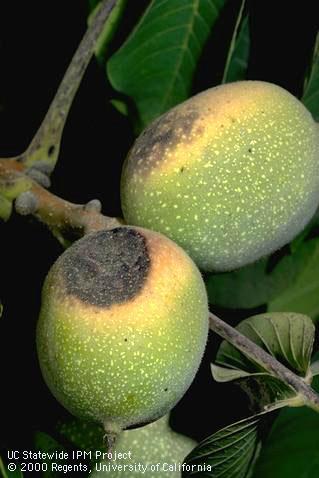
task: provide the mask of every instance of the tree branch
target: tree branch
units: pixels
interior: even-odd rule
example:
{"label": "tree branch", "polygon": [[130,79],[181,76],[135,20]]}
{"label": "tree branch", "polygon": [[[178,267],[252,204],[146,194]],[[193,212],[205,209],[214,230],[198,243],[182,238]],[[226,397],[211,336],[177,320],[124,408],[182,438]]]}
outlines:
{"label": "tree branch", "polygon": [[239,332],[234,328],[222,320],[212,313],[209,314],[210,329],[219,335],[249,358],[269,372],[273,376],[278,378],[289,385],[304,398],[306,405],[319,412],[319,395],[300,377],[295,374],[248,338]]}
{"label": "tree branch", "polygon": [[72,203],[61,198],[48,191],[34,180],[25,174],[23,165],[16,161],[8,159],[6,160],[0,160],[0,191],[3,195],[7,194],[11,200],[16,199],[16,208],[17,212],[23,215],[31,214],[43,222],[57,234],[59,232],[61,235],[60,239],[66,232],[75,233],[79,236],[83,235],[89,232],[101,229],[110,229],[122,225],[120,220],[101,214],[101,206],[99,201],[94,200],[84,205],[80,205]]}
{"label": "tree branch", "polygon": [[102,31],[105,23],[116,3],[116,0],[103,0],[99,9],[93,18],[91,23],[77,49],[66,72],[54,98],[44,119],[37,132],[26,151],[14,159],[23,163],[28,167],[38,163],[41,168],[48,174],[53,170],[58,158],[62,135],[67,116],[78,88],[95,49],[96,42]]}

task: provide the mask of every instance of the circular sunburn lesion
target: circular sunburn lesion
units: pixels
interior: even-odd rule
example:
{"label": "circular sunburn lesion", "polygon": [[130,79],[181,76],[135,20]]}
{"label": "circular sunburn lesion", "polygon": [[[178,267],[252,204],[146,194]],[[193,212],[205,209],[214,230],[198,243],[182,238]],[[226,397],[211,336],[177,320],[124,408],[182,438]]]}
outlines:
{"label": "circular sunburn lesion", "polygon": [[121,227],[111,230],[106,230],[95,232],[86,236],[72,245],[59,259],[56,264],[60,278],[63,282],[65,295],[72,296],[87,304],[102,308],[106,308],[112,305],[126,302],[137,296],[142,289],[150,272],[151,262],[146,240],[142,233],[132,228],[126,227]]}
{"label": "circular sunburn lesion", "polygon": [[125,175],[130,177],[138,171],[142,176],[147,178],[150,173],[161,163],[168,160],[167,152],[173,150],[182,143],[186,142],[188,143],[195,140],[194,129],[198,130],[198,120],[200,113],[196,108],[190,107],[180,112],[174,108],[163,115],[151,123],[142,133],[135,142],[129,153],[124,166]]}

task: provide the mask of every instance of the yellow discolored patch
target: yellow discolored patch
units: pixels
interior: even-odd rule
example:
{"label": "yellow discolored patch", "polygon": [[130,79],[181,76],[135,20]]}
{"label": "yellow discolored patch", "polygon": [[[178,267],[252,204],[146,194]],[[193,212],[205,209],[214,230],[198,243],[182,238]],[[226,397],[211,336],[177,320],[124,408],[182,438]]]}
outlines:
{"label": "yellow discolored patch", "polygon": [[199,365],[206,344],[208,329],[208,307],[205,287],[198,269],[181,248],[165,237],[157,233],[139,228],[133,228],[145,238],[147,252],[150,260],[146,276],[142,286],[136,294],[127,300],[102,307],[80,297],[67,290],[63,281],[63,260],[58,260],[49,273],[44,286],[42,306],[37,331],[37,340],[40,363],[45,380],[56,397],[68,410],[79,417],[124,427],[153,420],[167,412],[181,397],[192,381]]}
{"label": "yellow discolored patch", "polygon": [[[63,292],[59,297],[59,308],[69,310],[81,321],[92,321],[96,330],[100,328],[117,329],[124,323],[126,327],[152,328],[163,326],[163,320],[172,320],[169,310],[184,293],[185,289],[189,287],[194,278],[194,274],[199,274],[194,266],[193,262],[189,260],[180,247],[160,234],[152,231],[147,231],[147,247],[150,260],[150,267],[143,288],[132,298],[128,301],[103,308],[88,303],[75,296],[66,294],[62,277],[60,288]],[[143,228],[135,228],[135,229],[143,234]],[[168,288],[168,277],[172,286]]]}
{"label": "yellow discolored patch", "polygon": [[[130,152],[127,167],[130,168],[130,163],[134,163],[134,173],[138,175],[150,175],[156,170],[156,174],[175,172],[183,167],[188,167],[197,162],[206,146],[215,138],[217,142],[226,135],[229,141],[229,136],[243,123],[258,114],[262,114],[263,105],[267,96],[275,109],[277,100],[267,83],[257,82],[245,82],[245,86],[239,82],[230,86],[226,85],[205,91],[169,111],[149,126],[138,139]],[[216,151],[216,160],[220,152]]]}
{"label": "yellow discolored patch", "polygon": [[[304,228],[318,206],[319,172],[319,142],[318,127],[305,107],[287,91],[270,83],[255,81],[243,81],[212,88],[189,99],[161,117],[138,138],[124,165],[121,184],[121,198],[123,211],[126,222],[162,232],[183,247],[201,269],[209,271],[224,271],[238,268],[274,251],[288,242]],[[154,148],[149,146],[152,142],[152,136],[166,128],[168,115],[175,119],[170,123],[165,135],[175,139]],[[187,133],[180,127],[179,120],[189,111],[193,111],[193,122]]]}

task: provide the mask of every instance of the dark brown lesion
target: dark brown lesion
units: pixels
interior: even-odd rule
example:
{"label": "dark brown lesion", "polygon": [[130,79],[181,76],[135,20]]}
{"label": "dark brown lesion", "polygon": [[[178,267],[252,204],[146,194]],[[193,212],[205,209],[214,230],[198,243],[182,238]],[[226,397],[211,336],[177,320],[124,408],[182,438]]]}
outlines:
{"label": "dark brown lesion", "polygon": [[144,285],[150,269],[150,258],[145,237],[137,230],[127,227],[121,227],[111,230],[103,230],[86,236],[72,245],[59,259],[59,270],[62,271],[63,281],[68,295],[72,295],[88,304],[103,308],[128,301],[138,295]]}
{"label": "dark brown lesion", "polygon": [[[177,144],[185,141],[190,142],[195,125],[200,114],[196,109],[190,107],[181,109],[177,108],[171,110],[150,124],[139,137],[131,149],[125,165],[125,174],[130,174],[138,170],[143,173],[148,173],[154,166],[157,162],[163,160],[167,149],[173,150]],[[140,159],[142,162],[137,164]]]}

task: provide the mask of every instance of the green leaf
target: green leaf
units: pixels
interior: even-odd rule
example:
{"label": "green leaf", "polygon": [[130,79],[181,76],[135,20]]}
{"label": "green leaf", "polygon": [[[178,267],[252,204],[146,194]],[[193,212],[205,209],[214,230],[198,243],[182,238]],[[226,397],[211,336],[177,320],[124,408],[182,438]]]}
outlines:
{"label": "green leaf", "polygon": [[[304,377],[308,374],[314,339],[315,328],[310,318],[302,314],[290,313],[269,313],[255,315],[244,320],[235,328],[240,332],[250,339],[267,352],[290,368],[291,370]],[[264,370],[259,364],[255,364],[245,357],[240,352],[227,342],[223,341],[219,349],[216,361],[220,364],[227,363],[237,369],[243,365],[245,370],[251,373],[256,372],[263,372]]]}
{"label": "green leaf", "polygon": [[314,239],[306,242],[300,246],[293,256],[294,261],[300,265],[298,272],[295,276],[293,281],[289,283],[287,287],[275,296],[268,304],[268,311],[292,311],[303,313],[315,320],[319,315],[319,239]]}
{"label": "green leaf", "polygon": [[318,32],[315,44],[311,67],[304,89],[302,100],[304,104],[309,110],[312,114],[315,120],[319,122],[319,32]]}
{"label": "green leaf", "polygon": [[[65,451],[64,450],[64,447],[52,437],[46,433],[42,432],[36,432],[34,436],[34,441],[35,449],[42,452],[49,454],[53,454]],[[47,463],[47,471],[43,471],[42,474],[43,478],[56,478],[57,474],[51,467],[52,463],[57,461],[55,457],[51,459],[50,458],[39,460],[43,463]],[[67,462],[62,459],[58,459],[59,465],[67,464],[65,463]]]}
{"label": "green leaf", "polygon": [[62,437],[72,444],[72,446],[80,449],[88,451],[92,451],[99,450],[105,448],[103,437],[105,433],[102,426],[91,422],[84,421],[77,419],[73,418],[67,422],[63,422],[57,424],[57,430]]}
{"label": "green leaf", "polygon": [[311,368],[311,372],[313,377],[319,375],[319,360],[314,361],[311,365],[310,370]]}
{"label": "green leaf", "polygon": [[265,413],[261,413],[232,424],[222,429],[203,441],[186,457],[185,462],[192,471],[187,470],[181,475],[184,477],[192,476],[216,478],[246,478],[255,458],[258,453],[261,439],[259,431],[266,417]]}
{"label": "green leaf", "polygon": [[316,229],[317,231],[317,229],[319,225],[319,207],[310,221],[302,231],[291,241],[290,245],[290,249],[292,253],[298,252],[299,248]]}
{"label": "green leaf", "polygon": [[[105,23],[103,30],[96,43],[95,52],[97,58],[100,64],[104,64],[107,56],[108,48],[113,37],[116,31],[125,9],[128,0],[117,0],[117,1],[110,15]],[[100,7],[100,1],[91,1],[90,6],[91,12],[88,19],[88,25],[90,25],[95,15]]]}
{"label": "green leaf", "polygon": [[[7,467],[5,465],[0,455],[0,477],[3,478],[23,478],[24,475],[20,469],[19,465],[17,464],[17,469],[13,471],[9,471]],[[11,462],[15,464],[16,464],[16,462]]]}
{"label": "green leaf", "polygon": [[242,19],[243,10],[245,4],[245,0],[243,0],[240,9],[229,51],[223,76],[222,83],[226,83],[245,79],[247,70],[250,46],[249,25],[248,16],[246,16]]}
{"label": "green leaf", "polygon": [[11,201],[3,196],[1,194],[0,197],[0,218],[6,221],[10,218],[12,210],[12,201]]}
{"label": "green leaf", "polygon": [[[310,361],[313,347],[315,328],[310,318],[304,315],[292,313],[273,313],[269,314],[261,314],[250,317],[239,324],[236,329],[298,375],[305,378],[309,381],[312,376],[310,366]],[[212,366],[213,377],[216,381],[223,382],[240,379],[240,384],[250,396],[255,408],[262,409],[266,407],[276,408],[288,405],[299,406],[302,402],[296,391],[288,384],[274,376],[260,364],[255,362],[248,358],[226,341],[222,341],[216,357],[216,365]],[[258,390],[256,395],[256,385]]]}
{"label": "green leaf", "polygon": [[128,116],[129,110],[128,112],[128,107],[126,103],[120,100],[115,99],[111,99],[110,102],[116,110],[120,112],[122,115],[127,116]]}
{"label": "green leaf", "polygon": [[[211,304],[227,308],[253,308],[269,302],[269,311],[293,311],[307,314],[314,319],[319,313],[319,300],[318,285],[319,277],[316,273],[318,266],[319,239],[315,239],[306,241],[305,240],[313,228],[318,226],[318,218],[316,215],[309,225],[291,244],[291,254],[283,257],[269,273],[268,269],[273,257],[263,259],[235,271],[223,273],[207,275],[205,279],[209,300]],[[280,302],[287,300],[287,305]]]}
{"label": "green leaf", "polygon": [[292,282],[299,269],[300,265],[289,254],[281,260],[271,272],[268,272],[269,259],[264,258],[254,263],[241,268],[235,271],[223,273],[207,275],[205,279],[209,300],[211,304],[227,308],[252,308],[266,303],[286,288],[288,283]]}
{"label": "green leaf", "polygon": [[145,12],[137,26],[124,44],[109,60],[107,66],[108,77],[113,87],[118,91],[132,98],[135,104],[139,119],[138,128],[143,128],[152,120],[172,107],[188,98],[190,91],[193,77],[200,54],[226,0],[209,0],[205,1],[195,0],[153,0]]}
{"label": "green leaf", "polygon": [[227,368],[219,366],[215,364],[211,364],[211,368],[214,379],[218,382],[226,382],[240,379],[241,378],[245,378],[250,376],[250,372],[245,371],[240,369],[238,370],[231,368]]}
{"label": "green leaf", "polygon": [[255,478],[314,478],[319,476],[319,415],[311,410],[303,407],[296,409],[285,409],[281,411],[273,426],[257,461],[253,476]]}

